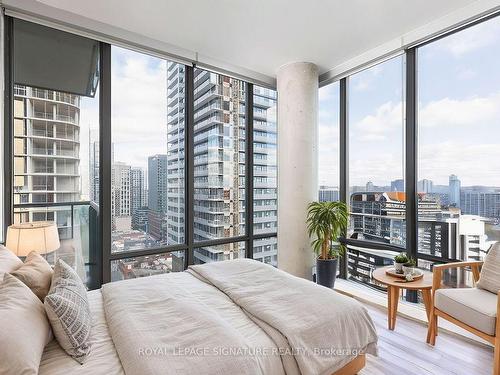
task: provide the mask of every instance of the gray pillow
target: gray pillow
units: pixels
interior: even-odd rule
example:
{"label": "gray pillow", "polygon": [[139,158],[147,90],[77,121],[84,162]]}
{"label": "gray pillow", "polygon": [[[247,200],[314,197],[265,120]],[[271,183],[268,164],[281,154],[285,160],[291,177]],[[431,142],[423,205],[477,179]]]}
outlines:
{"label": "gray pillow", "polygon": [[62,348],[72,357],[78,362],[82,364],[90,352],[91,316],[86,289],[82,281],[75,271],[62,260],[58,260],[55,266],[50,290],[44,301],[45,309],[55,337]]}
{"label": "gray pillow", "polygon": [[496,242],[491,248],[485,258],[484,263],[481,270],[480,277],[478,282],[477,287],[491,292],[497,294],[500,290],[500,242]]}

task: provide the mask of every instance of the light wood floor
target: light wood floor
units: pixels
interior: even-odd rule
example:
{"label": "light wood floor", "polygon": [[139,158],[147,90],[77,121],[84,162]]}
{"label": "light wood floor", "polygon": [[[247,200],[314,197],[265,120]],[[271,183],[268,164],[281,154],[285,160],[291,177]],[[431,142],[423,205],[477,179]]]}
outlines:
{"label": "light wood floor", "polygon": [[387,326],[387,314],[386,310],[366,305],[376,325],[379,336],[379,357],[367,356],[367,365],[360,374],[365,375],[425,375],[430,374],[449,375],[453,374],[468,375],[491,375],[493,363],[493,349],[480,344],[476,344],[456,336],[440,332],[436,342],[436,346],[432,347],[426,344],[427,327],[423,324],[398,316],[395,331],[388,331]]}

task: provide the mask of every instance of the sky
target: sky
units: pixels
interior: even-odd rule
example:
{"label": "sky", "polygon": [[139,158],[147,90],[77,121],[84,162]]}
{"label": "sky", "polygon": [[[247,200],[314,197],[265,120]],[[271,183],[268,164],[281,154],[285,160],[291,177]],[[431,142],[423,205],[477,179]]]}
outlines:
{"label": "sky", "polygon": [[[114,150],[114,160],[124,162],[134,167],[141,167],[147,169],[148,156],[167,153],[167,106],[166,102],[167,94],[167,62],[161,59],[113,46],[111,50],[111,90],[112,96],[111,103],[112,139]],[[93,98],[82,98],[80,116],[81,134],[80,138],[81,146],[80,154],[81,158],[82,193],[86,195],[88,191],[88,181],[89,129],[97,135],[99,126],[99,101],[97,96]]]}
{"label": "sky", "polygon": [[[447,185],[449,174],[457,174],[463,186],[479,185],[500,186],[500,18],[496,18],[419,48],[418,53],[418,99],[419,179],[427,178],[433,180],[435,184]],[[391,180],[404,177],[404,107],[403,98],[404,70],[404,57],[400,56],[356,74],[350,77],[349,116],[349,143],[350,185],[364,185],[370,180],[376,185],[389,185]],[[338,158],[339,84],[335,83],[320,89],[319,120],[319,185],[338,186]]]}
{"label": "sky", "polygon": [[[431,179],[436,184],[446,185],[450,174],[457,174],[463,186],[477,185],[500,186],[500,61],[500,18],[496,18],[419,48],[418,57],[419,179]],[[404,105],[403,101],[404,57],[400,56],[353,75],[350,79],[349,116],[350,185],[364,185],[370,180],[376,185],[389,185],[392,180],[404,177]],[[167,152],[166,60],[112,46],[112,141],[114,145],[115,160],[146,169],[148,155]],[[319,97],[319,185],[338,186],[339,120],[339,82],[320,88]],[[88,191],[88,153],[89,129],[98,129],[98,98],[81,98],[81,154],[82,192]]]}

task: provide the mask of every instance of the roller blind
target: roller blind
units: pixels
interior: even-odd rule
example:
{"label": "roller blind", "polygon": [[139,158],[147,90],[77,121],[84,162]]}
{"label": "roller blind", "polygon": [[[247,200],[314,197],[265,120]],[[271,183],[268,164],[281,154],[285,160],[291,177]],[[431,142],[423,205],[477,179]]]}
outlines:
{"label": "roller blind", "polygon": [[14,80],[16,84],[26,85],[65,92],[83,96],[94,96],[97,88],[99,75],[99,43],[94,40],[19,19],[14,19],[13,32]]}

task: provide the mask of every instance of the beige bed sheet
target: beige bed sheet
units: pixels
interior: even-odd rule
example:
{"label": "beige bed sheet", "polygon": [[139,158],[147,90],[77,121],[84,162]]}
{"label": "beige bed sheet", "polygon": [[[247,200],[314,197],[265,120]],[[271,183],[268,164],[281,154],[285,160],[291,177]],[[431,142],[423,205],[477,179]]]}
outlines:
{"label": "beige bed sheet", "polygon": [[125,374],[109,333],[104,311],[101,290],[96,290],[88,292],[88,297],[93,318],[92,335],[92,349],[90,355],[82,366],[64,352],[64,351],[55,340],[51,341],[45,348],[42,358],[39,370],[39,375],[69,375],[88,374],[97,375],[101,374],[110,375],[123,375]]}

